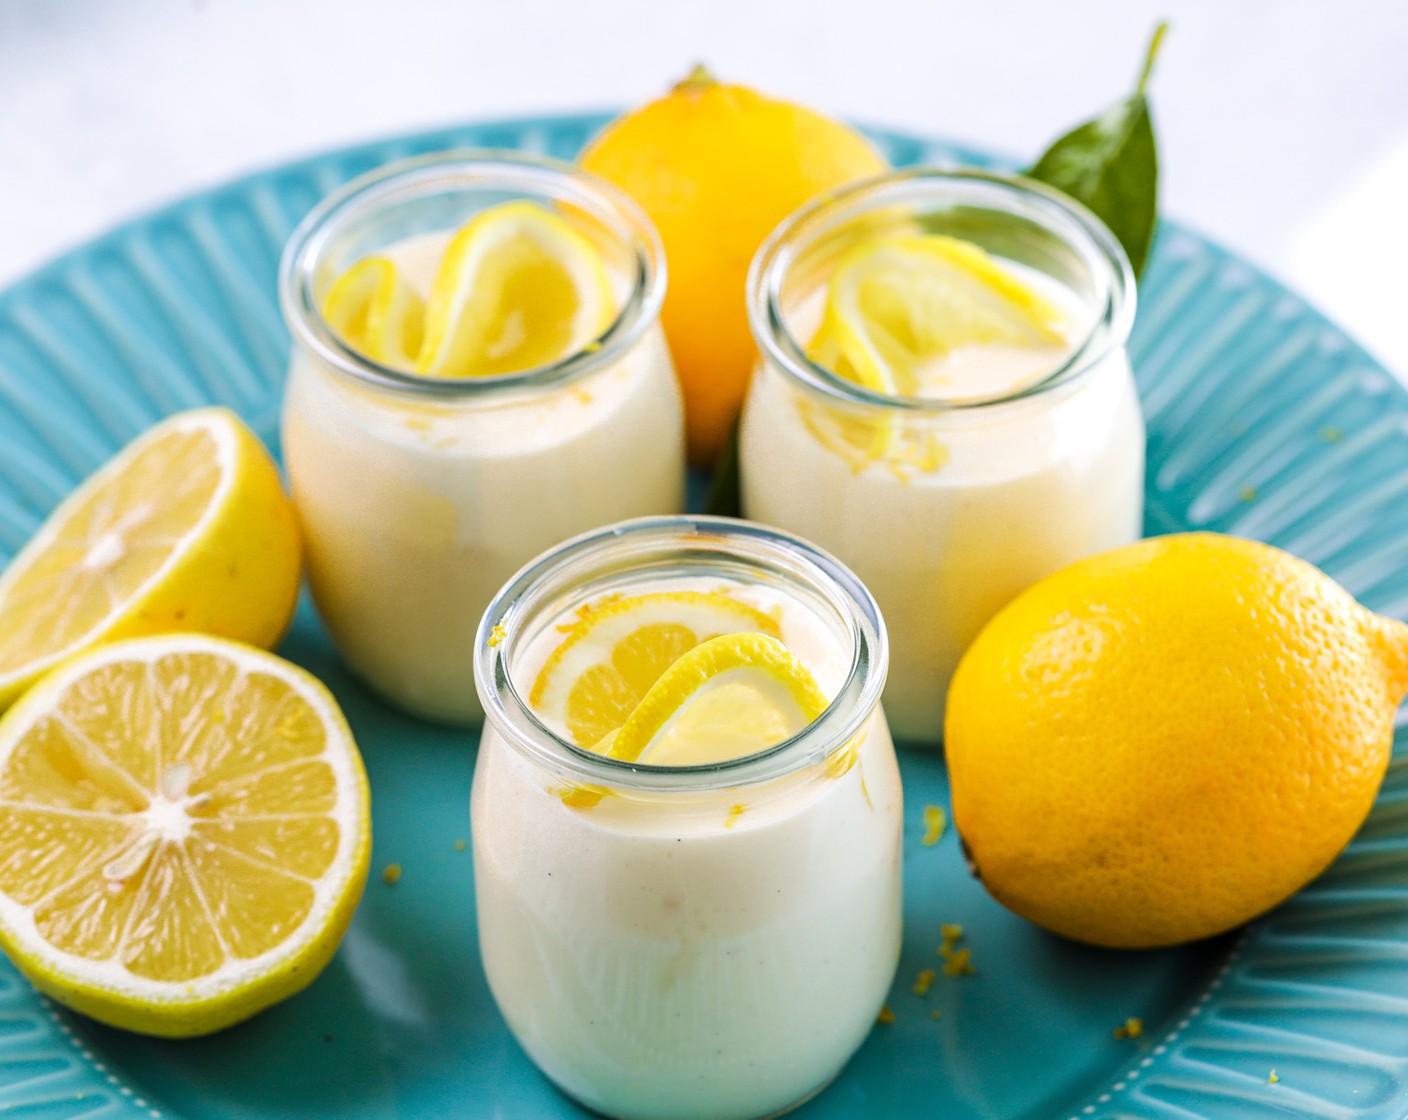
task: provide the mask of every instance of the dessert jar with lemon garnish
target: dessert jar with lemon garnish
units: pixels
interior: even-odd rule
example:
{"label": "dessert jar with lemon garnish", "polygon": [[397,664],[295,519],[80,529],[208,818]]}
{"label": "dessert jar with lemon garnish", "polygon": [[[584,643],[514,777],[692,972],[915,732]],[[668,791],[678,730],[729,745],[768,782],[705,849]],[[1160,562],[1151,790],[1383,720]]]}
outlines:
{"label": "dessert jar with lemon garnish", "polygon": [[618,190],[563,163],[519,155],[451,153],[416,158],[375,171],[329,197],[295,230],[281,264],[281,301],[294,341],[283,419],[283,453],[304,530],[310,582],[317,607],[348,664],[380,693],[418,715],[449,722],[471,722],[481,715],[472,676],[472,634],[495,591],[528,559],[566,537],[624,517],[678,512],[685,496],[680,395],[658,319],[666,278],[655,231],[638,208]]}
{"label": "dessert jar with lemon garnish", "polygon": [[1071,561],[1136,539],[1141,531],[1145,431],[1125,346],[1136,303],[1130,266],[1112,234],[1080,205],[1032,181],[984,173],[919,170],[893,174],[834,194],[792,215],[760,250],[749,277],[749,313],[762,358],[745,410],[740,443],[744,508],[749,517],[805,536],[849,564],[875,596],[889,625],[892,658],[884,704],[898,737],[932,745],[939,740],[948,681],[965,649],[988,619],[1025,588]]}
{"label": "dessert jar with lemon garnish", "polygon": [[874,1024],[895,971],[900,941],[900,778],[879,698],[887,665],[885,628],[870,594],[844,566],[797,538],[743,522],[710,517],[629,521],[579,538],[534,561],[507,585],[485,615],[475,651],[476,679],[487,714],[474,780],[471,814],[480,947],[491,990],[513,1033],[541,1069],[563,1090],[597,1112],[630,1120],[745,1120],[787,1110],[832,1080]]}

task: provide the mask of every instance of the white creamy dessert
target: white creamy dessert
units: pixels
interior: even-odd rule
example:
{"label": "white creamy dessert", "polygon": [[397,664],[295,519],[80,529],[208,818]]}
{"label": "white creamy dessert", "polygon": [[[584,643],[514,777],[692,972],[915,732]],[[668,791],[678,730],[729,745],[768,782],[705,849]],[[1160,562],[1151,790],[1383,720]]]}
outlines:
{"label": "white creamy dessert", "polygon": [[319,611],[344,658],[378,691],[420,714],[457,723],[478,718],[471,657],[474,629],[493,594],[525,560],[567,537],[616,519],[682,509],[683,483],[679,398],[663,339],[655,327],[622,360],[567,387],[517,403],[448,405],[392,402],[341,381],[304,355],[293,359],[284,413],[284,456],[305,535],[309,579]]}
{"label": "white creamy dessert", "polygon": [[[771,257],[756,262],[750,303],[764,357],[746,405],[740,443],[745,512],[749,517],[797,533],[833,552],[860,575],[879,603],[890,631],[892,658],[884,704],[898,737],[933,745],[940,739],[947,683],[969,643],[992,615],[1033,582],[1077,559],[1134,540],[1141,534],[1145,429],[1123,343],[1134,300],[1123,259],[1107,232],[1086,230],[1084,213],[1065,216],[1043,193],[1035,201],[1054,213],[1050,236],[1086,241],[1073,250],[1093,270],[1104,268],[1087,293],[1029,266],[993,255],[992,263],[1057,311],[1059,332],[1051,344],[1018,348],[997,343],[956,346],[938,360],[920,363],[904,399],[877,397],[808,366],[777,331],[765,305],[770,296],[798,349],[815,336],[822,318],[826,272],[813,269],[806,284],[775,276],[806,256],[810,224],[824,220],[823,209],[776,235]],[[935,198],[964,197],[970,206],[989,206],[1000,220],[1003,195],[1031,193],[1025,185],[937,173],[895,179],[924,205],[914,181],[929,176]],[[861,190],[829,203],[844,212]],[[864,190],[883,196],[885,183]]]}
{"label": "white creamy dessert", "polygon": [[[680,396],[657,317],[663,283],[654,236],[633,206],[561,165],[525,160],[447,158],[410,161],[401,177],[424,188],[426,210],[443,209],[446,191],[577,190],[568,200],[596,202],[603,233],[619,236],[618,254],[603,259],[620,319],[592,351],[566,357],[569,370],[450,380],[385,369],[338,345],[318,315],[316,285],[320,262],[343,225],[360,232],[377,220],[378,193],[397,183],[397,168],[376,173],[310,218],[311,227],[296,235],[284,264],[285,308],[295,339],[283,416],[283,453],[304,529],[310,582],[318,610],[348,664],[379,692],[418,715],[449,722],[471,722],[482,715],[472,680],[474,628],[496,590],[526,560],[566,537],[619,518],[678,511],[685,497]],[[453,225],[375,245],[423,300],[431,297],[431,283]],[[408,225],[405,200],[386,219],[393,232]],[[502,327],[506,337],[520,327],[511,320]]]}
{"label": "white creamy dessert", "polygon": [[[540,1068],[566,1092],[601,1113],[636,1120],[749,1120],[794,1106],[830,1081],[871,1029],[894,974],[900,944],[901,785],[875,682],[867,709],[829,713],[825,719],[859,718],[859,730],[821,754],[805,736],[788,749],[811,757],[779,764],[765,780],[753,780],[760,758],[716,762],[714,773],[655,767],[649,789],[632,784],[631,770],[549,741],[535,758],[504,725],[490,694],[471,807],[480,946],[491,989],[512,1031]],[[855,708],[851,634],[782,585],[690,571],[662,578],[658,572],[638,582],[618,582],[613,593],[628,596],[672,590],[728,595],[775,618],[782,643],[809,669],[823,693]],[[504,660],[519,695],[524,697],[578,615],[576,601],[531,623]],[[586,773],[563,776],[552,759],[574,759]],[[514,646],[511,622],[503,644]]]}

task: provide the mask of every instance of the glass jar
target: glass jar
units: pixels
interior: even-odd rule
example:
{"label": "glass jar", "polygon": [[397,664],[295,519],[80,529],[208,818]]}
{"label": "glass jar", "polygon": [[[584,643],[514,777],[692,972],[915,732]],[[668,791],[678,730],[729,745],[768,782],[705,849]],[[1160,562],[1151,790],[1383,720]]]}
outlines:
{"label": "glass jar", "polygon": [[[885,627],[865,587],[835,560],[794,537],[735,520],[698,517],[637,520],[577,538],[535,561],[506,586],[485,615],[476,644],[476,678],[487,714],[473,785],[471,820],[480,947],[490,987],[511,1030],[539,1067],[565,1092],[600,1113],[629,1120],[742,1120],[774,1114],[810,1096],[833,1078],[871,1030],[896,970],[901,932],[901,789],[895,756],[879,701],[887,664]],[[542,642],[560,643],[557,623],[605,595],[660,590],[662,582],[690,589],[721,580],[810,612],[836,659],[834,700],[819,718],[791,739],[754,755],[710,765],[663,767],[626,762],[580,749],[551,732],[525,700]]]}
{"label": "glass jar", "polygon": [[[1113,235],[1094,216],[1064,195],[1022,178],[975,172],[910,170],[868,181],[819,200],[792,215],[771,235],[753,262],[748,289],[749,315],[762,358],[745,407],[740,446],[744,513],[749,517],[797,533],[838,555],[867,584],[887,620],[893,654],[884,704],[898,738],[935,746],[940,738],[948,682],[962,654],[988,619],[1030,584],[1077,559],[1137,539],[1141,534],[1145,431],[1125,346],[1136,305],[1130,265]],[[921,232],[959,237],[1014,265],[1079,311],[1079,335],[1067,357],[1010,392],[946,400],[881,394],[838,376],[806,356],[829,278],[846,252],[874,237]]]}
{"label": "glass jar", "polygon": [[[283,415],[283,452],[304,532],[310,584],[319,613],[349,666],[385,697],[417,715],[451,723],[473,722],[482,716],[473,684],[472,641],[480,617],[498,588],[529,558],[569,536],[624,517],[679,512],[684,500],[682,405],[658,317],[665,288],[664,260],[657,235],[642,211],[617,189],[561,162],[508,153],[447,152],[406,160],[367,174],[327,198],[297,227],[285,251],[280,270],[281,302],[294,342]],[[367,256],[448,237],[478,210],[514,199],[532,199],[567,215],[599,250],[616,290],[620,314],[598,340],[555,364],[501,376],[450,379],[419,376],[378,364],[341,342],[319,311],[336,277]],[[419,253],[429,273],[434,260]]]}

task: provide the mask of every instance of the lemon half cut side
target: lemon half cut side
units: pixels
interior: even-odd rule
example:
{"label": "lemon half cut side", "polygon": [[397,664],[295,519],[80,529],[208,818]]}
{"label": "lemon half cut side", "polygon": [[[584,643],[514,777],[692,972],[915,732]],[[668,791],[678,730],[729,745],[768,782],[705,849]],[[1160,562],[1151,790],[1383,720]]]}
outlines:
{"label": "lemon half cut side", "polygon": [[301,548],[295,512],[281,485],[277,467],[255,435],[229,409],[209,408],[173,415],[133,441],[64,500],[0,576],[0,711],[10,704],[48,669],[98,642],[176,630],[208,632],[267,648],[281,640],[295,609],[301,570]]}
{"label": "lemon half cut side", "polygon": [[174,634],[113,643],[84,654],[47,676],[0,720],[0,946],[35,986],[58,1002],[116,1027],[170,1037],[202,1035],[233,1024],[305,987],[329,961],[352,916],[366,879],[370,841],[368,782],[352,736],[331,694],[306,671],[263,651],[207,636]]}

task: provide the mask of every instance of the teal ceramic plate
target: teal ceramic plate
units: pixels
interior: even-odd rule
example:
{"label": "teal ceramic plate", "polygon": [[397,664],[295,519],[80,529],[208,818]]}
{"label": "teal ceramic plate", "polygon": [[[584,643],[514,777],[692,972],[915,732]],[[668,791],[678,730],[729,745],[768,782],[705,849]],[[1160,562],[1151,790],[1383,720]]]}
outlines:
{"label": "teal ceramic plate", "polygon": [[[947,802],[940,761],[912,754],[903,758],[908,820],[905,947],[892,1001],[896,1023],[878,1028],[835,1085],[797,1114],[800,1120],[962,1118],[1402,1117],[1408,1114],[1408,764],[1398,756],[1364,833],[1324,877],[1249,931],[1181,950],[1136,954],[1100,952],[1054,939],[1003,911],[967,876],[951,833],[934,847],[920,845],[922,806]],[[405,873],[393,888],[376,876],[333,965],[308,991],[246,1024],[211,1039],[173,1044],[108,1031],[51,1006],[0,964],[0,1113],[44,1120],[96,1117],[268,1118],[301,1117],[534,1120],[580,1115],[541,1078],[510,1038],[488,994],[477,953],[467,835],[473,740],[402,718],[364,693],[343,669],[306,606],[283,651],[324,678],[340,698],[365,753],[374,789],[375,869],[396,861]],[[170,411],[215,401],[236,408],[272,443],[288,342],[275,302],[275,261],[294,222],[336,185],[384,161],[451,145],[520,148],[571,157],[601,118],[587,116],[489,123],[371,144],[273,170],[186,200],[91,243],[0,294],[0,561],[7,560],[68,490],[130,437]],[[1270,540],[1318,563],[1378,611],[1408,613],[1408,394],[1324,317],[1244,263],[1186,231],[1166,226],[1144,284],[1132,351],[1150,427],[1148,531],[1211,527]],[[960,980],[940,978],[925,998],[911,992],[916,973],[935,964],[941,922],[963,923],[979,974]],[[977,152],[879,131],[873,135],[895,162],[990,162]],[[1116,1040],[1111,1031],[1130,1016],[1144,1020],[1143,1037]]]}

